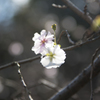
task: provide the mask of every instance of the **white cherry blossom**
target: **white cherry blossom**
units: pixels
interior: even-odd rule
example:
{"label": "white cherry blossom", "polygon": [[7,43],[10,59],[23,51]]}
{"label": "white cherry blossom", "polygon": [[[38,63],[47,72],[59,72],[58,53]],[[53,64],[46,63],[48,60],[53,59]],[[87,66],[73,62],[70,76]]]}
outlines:
{"label": "white cherry blossom", "polygon": [[63,49],[61,49],[59,45],[57,45],[50,47],[51,46],[47,47],[47,49],[45,51],[46,54],[45,55],[41,60],[42,61],[40,61],[43,66],[49,69],[52,68],[56,68],[61,66],[65,61],[66,55]]}
{"label": "white cherry blossom", "polygon": [[36,54],[40,54],[38,53],[43,54],[44,50],[45,52],[46,46],[47,45],[51,45],[53,41],[52,40],[54,39],[54,35],[49,32],[48,30],[48,32],[45,30],[43,30],[39,33],[41,34],[35,33],[33,38],[32,39],[34,42],[34,46],[32,47],[32,51],[36,52],[34,53]]}

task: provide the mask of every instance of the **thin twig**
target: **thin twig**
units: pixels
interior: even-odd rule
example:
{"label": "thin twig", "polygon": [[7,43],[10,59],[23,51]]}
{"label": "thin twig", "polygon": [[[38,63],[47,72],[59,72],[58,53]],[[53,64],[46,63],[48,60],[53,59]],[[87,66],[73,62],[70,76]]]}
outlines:
{"label": "thin twig", "polygon": [[9,87],[11,87],[17,90],[20,88],[19,84],[16,84],[18,83],[13,80],[7,79],[0,76],[0,81],[1,81],[3,85],[5,85]]}
{"label": "thin twig", "polygon": [[81,41],[76,42],[76,44],[68,47],[63,48],[63,50],[68,51],[72,50],[76,48],[86,44],[89,43],[90,43],[99,39],[100,39],[100,36],[97,37],[90,40],[84,41],[79,40]]}
{"label": "thin twig", "polygon": [[68,7],[78,15],[86,21],[91,25],[92,23],[92,18],[88,15],[90,14],[86,15],[88,14],[85,15],[83,11],[82,11],[69,0],[62,0],[66,5]]}
{"label": "thin twig", "polygon": [[40,58],[40,56],[36,56],[36,57],[29,58],[22,60],[16,61],[6,64],[2,66],[0,66],[0,70],[10,67],[16,65],[15,62],[19,62],[17,63],[22,64],[29,62],[34,61]]}
{"label": "thin twig", "polygon": [[7,79],[0,76],[0,81],[1,81],[3,85],[14,88],[16,91],[17,92],[13,92],[13,94],[11,96],[12,99],[14,100],[14,97],[18,96],[17,95],[21,94],[21,87],[18,83],[13,80]]}
{"label": "thin twig", "polygon": [[29,98],[29,100],[33,100],[33,99],[28,89],[23,77],[20,69],[21,65],[20,67],[20,64],[17,62],[14,63],[17,64],[18,68],[18,73],[20,77],[22,83],[24,87],[25,88]]}
{"label": "thin twig", "polygon": [[63,30],[65,31],[62,31],[58,39],[57,43],[59,44],[60,41],[63,34],[66,33],[69,43],[74,44],[75,44],[73,40],[72,42],[72,38],[71,40],[70,35],[67,30]]}
{"label": "thin twig", "polygon": [[100,46],[99,49],[98,47],[92,57],[92,64],[91,69],[90,80],[91,92],[90,100],[93,100],[93,86],[92,81],[92,77],[94,66],[94,60],[98,52],[99,50],[100,52]]}
{"label": "thin twig", "polygon": [[[85,69],[75,78],[69,83],[70,84],[66,86],[51,98],[50,100],[67,100],[73,95],[79,91],[82,87],[90,81],[90,79],[91,69],[92,65],[90,65]],[[94,61],[94,65],[95,63],[94,68],[92,78],[99,74],[100,72],[100,54]]]}
{"label": "thin twig", "polygon": [[55,91],[56,92],[60,91],[59,90],[59,89],[55,84],[48,81],[44,79],[41,79],[40,81],[36,83],[29,87],[30,88],[37,87],[35,86],[43,85]]}

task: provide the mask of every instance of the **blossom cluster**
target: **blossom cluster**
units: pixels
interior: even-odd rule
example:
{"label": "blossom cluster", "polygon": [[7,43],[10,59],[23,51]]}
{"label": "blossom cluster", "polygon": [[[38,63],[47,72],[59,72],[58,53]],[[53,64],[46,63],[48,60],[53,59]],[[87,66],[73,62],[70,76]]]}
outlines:
{"label": "blossom cluster", "polygon": [[57,45],[54,40],[55,40],[55,37],[53,33],[52,35],[49,31],[43,30],[40,32],[40,34],[36,32],[34,35],[35,36],[31,39],[34,41],[34,46],[32,47],[32,51],[34,51],[36,55],[37,54],[41,54],[41,59],[40,63],[45,67],[49,69],[52,68],[56,68],[61,66],[65,61],[66,55],[63,49],[60,48],[60,45]]}

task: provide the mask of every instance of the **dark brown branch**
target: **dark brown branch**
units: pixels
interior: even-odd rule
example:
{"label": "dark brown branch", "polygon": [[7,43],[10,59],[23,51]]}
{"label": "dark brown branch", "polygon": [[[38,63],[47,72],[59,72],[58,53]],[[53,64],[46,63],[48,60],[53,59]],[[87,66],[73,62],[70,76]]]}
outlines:
{"label": "dark brown branch", "polygon": [[18,61],[15,61],[2,66],[0,66],[0,70],[10,67],[16,65],[15,62],[19,62],[17,63],[21,64],[29,62],[36,60],[40,58],[40,56],[35,56],[37,57],[34,57],[22,60]]}
{"label": "dark brown branch", "polygon": [[89,43],[90,43],[99,39],[100,39],[100,36],[97,37],[90,40],[85,41],[79,40],[81,41],[76,42],[76,44],[65,48],[63,48],[63,50],[68,51],[76,48],[86,44]]}
{"label": "dark brown branch", "polygon": [[83,13],[85,12],[82,11],[77,7],[69,0],[62,0],[66,5],[68,7],[78,15],[86,21],[91,25],[92,23],[92,18],[88,15]]}
{"label": "dark brown branch", "polygon": [[99,49],[98,47],[92,57],[92,64],[90,76],[90,81],[91,91],[91,95],[90,99],[93,100],[93,87],[92,82],[92,78],[94,67],[94,60],[98,52],[99,50],[100,52],[100,46]]}
{"label": "dark brown branch", "polygon": [[[90,81],[90,77],[91,69],[92,65],[90,65],[85,69],[74,79],[72,81],[69,85],[65,87],[61,90],[55,95],[49,100],[67,100],[73,95],[81,89],[84,85]],[[94,64],[94,68],[92,77],[94,77],[100,73],[100,55],[95,59]]]}

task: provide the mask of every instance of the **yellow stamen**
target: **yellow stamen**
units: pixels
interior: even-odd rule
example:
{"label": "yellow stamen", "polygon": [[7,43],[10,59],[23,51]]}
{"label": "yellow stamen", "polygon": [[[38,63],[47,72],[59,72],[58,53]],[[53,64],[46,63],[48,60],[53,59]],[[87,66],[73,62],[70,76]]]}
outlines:
{"label": "yellow stamen", "polygon": [[56,55],[51,52],[47,53],[46,56],[48,56],[52,58],[54,58],[54,55]]}

